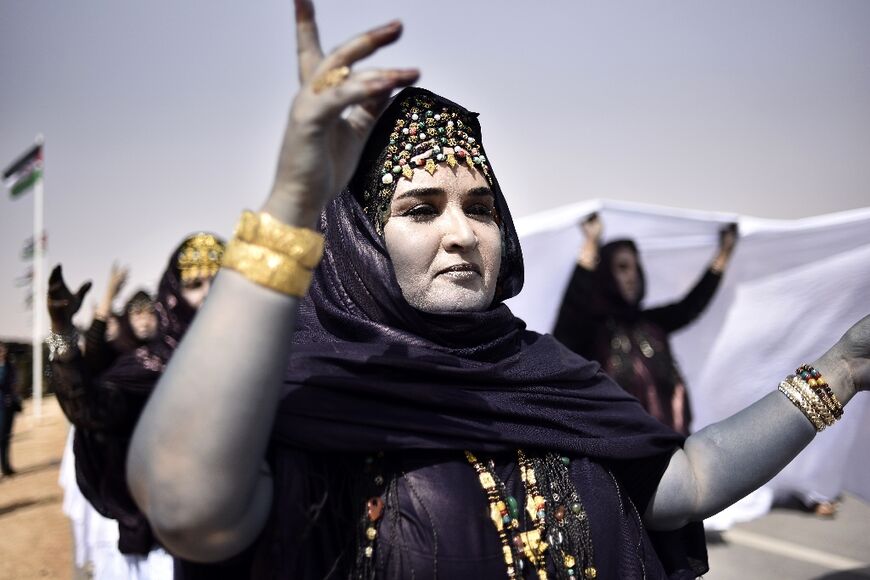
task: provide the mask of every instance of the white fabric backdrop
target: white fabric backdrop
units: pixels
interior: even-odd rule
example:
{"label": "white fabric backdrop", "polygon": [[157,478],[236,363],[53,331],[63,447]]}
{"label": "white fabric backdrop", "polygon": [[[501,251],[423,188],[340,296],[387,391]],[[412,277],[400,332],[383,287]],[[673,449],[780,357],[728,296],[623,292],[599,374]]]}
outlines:
{"label": "white fabric backdrop", "polygon": [[[771,220],[594,199],[517,220],[525,261],[525,289],[508,304],[535,331],[551,333],[563,292],[573,268],[582,237],[577,223],[588,213],[598,211],[604,223],[604,241],[628,236],[638,243],[647,275],[646,307],[678,299],[693,285],[714,256],[722,224],[738,221],[741,234],[733,259],[715,299],[700,319],[671,338],[675,354],[687,380],[694,413],[693,431],[730,415],[768,393],[801,362],[809,362],[833,344],[851,324],[870,312],[870,208],[791,221]],[[870,395],[862,393],[852,400],[841,422],[818,436],[770,485],[780,493],[818,493],[831,498],[845,489],[870,502]]]}

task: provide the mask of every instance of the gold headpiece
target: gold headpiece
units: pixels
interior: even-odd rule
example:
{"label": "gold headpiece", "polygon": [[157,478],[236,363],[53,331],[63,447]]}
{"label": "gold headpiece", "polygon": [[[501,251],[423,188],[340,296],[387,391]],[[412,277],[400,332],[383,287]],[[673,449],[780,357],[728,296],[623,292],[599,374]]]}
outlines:
{"label": "gold headpiece", "polygon": [[206,233],[197,233],[187,238],[179,251],[177,262],[182,282],[186,282],[201,277],[213,277],[219,271],[225,247],[223,242],[214,235]]}
{"label": "gold headpiece", "polygon": [[410,180],[413,176],[413,168],[422,168],[434,175],[438,163],[446,163],[453,168],[459,163],[465,163],[470,167],[476,167],[491,181],[488,163],[480,148],[480,144],[470,132],[471,126],[458,111],[452,110],[445,105],[436,107],[431,99],[418,97],[401,104],[402,112],[395,122],[393,131],[390,135],[386,158],[383,163],[381,173],[382,185],[391,186],[400,176]]}
{"label": "gold headpiece", "polygon": [[384,215],[388,210],[399,179],[413,179],[413,168],[424,169],[434,175],[439,165],[446,164],[452,168],[461,163],[480,170],[491,186],[493,181],[489,164],[478,139],[474,135],[474,127],[469,114],[443,103],[438,103],[429,96],[415,95],[400,104],[400,113],[396,119],[385,151],[380,157],[379,182],[369,194],[375,199],[366,199],[366,207],[376,206],[380,215],[379,228],[385,220]]}

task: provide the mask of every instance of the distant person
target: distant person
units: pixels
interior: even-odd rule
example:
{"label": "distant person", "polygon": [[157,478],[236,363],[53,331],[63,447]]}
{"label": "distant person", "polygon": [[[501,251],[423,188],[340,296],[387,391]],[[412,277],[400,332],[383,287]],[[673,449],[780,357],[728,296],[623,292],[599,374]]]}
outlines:
{"label": "distant person", "polygon": [[[154,385],[207,295],[220,265],[224,247],[223,242],[212,234],[200,233],[187,237],[173,253],[159,286],[157,299],[151,304],[141,296],[129,302],[119,322],[119,336],[105,345],[110,346],[124,337],[126,327],[133,342],[103,372],[92,373],[89,358],[90,341],[82,354],[72,321],[90,287],[88,282],[74,294],[65,286],[60,265],[53,271],[49,283],[49,309],[52,325],[52,383],[62,409],[76,429],[74,441],[76,479],[83,495],[99,513],[118,522],[118,557],[95,563],[94,580],[121,578],[160,580],[173,577],[173,559],[162,550],[148,523],[130,497],[125,475],[126,456],[129,439]],[[112,300],[122,282],[120,269],[113,270],[100,316],[110,311]]]}
{"label": "distant person", "polygon": [[91,325],[85,335],[85,346],[84,355],[85,361],[92,373],[97,374],[107,369],[119,356],[146,344],[156,335],[158,324],[153,298],[144,290],[137,291],[126,303],[121,313],[117,315],[113,313],[113,304],[128,278],[129,269],[113,264],[111,269],[106,292],[95,311]]}
{"label": "distant person", "polygon": [[651,309],[643,309],[642,304],[645,294],[645,276],[637,246],[633,241],[625,239],[613,241],[601,247],[602,223],[595,213],[581,224],[584,240],[573,275],[566,290],[553,334],[562,343],[588,359],[598,361],[605,372],[627,391],[638,399],[649,413],[681,434],[688,435],[692,417],[686,385],[671,351],[669,335],[691,323],[702,313],[714,296],[731,256],[737,237],[736,225],[721,230],[718,253],[701,278],[681,301]]}
{"label": "distant person", "polygon": [[103,297],[94,312],[91,324],[85,335],[85,360],[92,373],[99,373],[109,367],[121,351],[108,343],[113,342],[120,336],[121,328],[121,316],[114,313],[113,304],[127,280],[129,269],[113,264],[110,271],[108,283]]}
{"label": "distant person", "polygon": [[5,477],[13,475],[17,472],[11,467],[10,458],[10,446],[15,414],[23,409],[17,390],[17,374],[14,367],[8,359],[8,349],[6,343],[0,342],[0,469]]}
{"label": "distant person", "polygon": [[[128,279],[128,269],[113,264],[110,271],[106,292],[95,310],[91,325],[85,334],[83,358],[85,366],[94,377],[110,367],[121,356],[147,344],[157,333],[157,317],[152,297],[143,290],[136,292],[128,301],[120,314],[114,314],[113,304]],[[106,518],[95,509],[79,489],[76,476],[74,447],[75,429],[73,425],[67,439],[61,464],[59,483],[64,491],[63,510],[71,521],[74,543],[74,578],[106,577],[117,571],[117,564],[125,565],[125,558],[118,550],[118,526],[116,521]]]}

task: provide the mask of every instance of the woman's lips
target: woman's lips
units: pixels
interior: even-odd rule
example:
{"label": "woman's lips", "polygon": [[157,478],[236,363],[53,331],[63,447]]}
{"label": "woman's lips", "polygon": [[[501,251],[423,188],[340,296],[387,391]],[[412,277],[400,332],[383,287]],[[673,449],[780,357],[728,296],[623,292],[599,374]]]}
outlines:
{"label": "woman's lips", "polygon": [[467,279],[481,275],[481,270],[476,264],[470,263],[461,263],[452,265],[439,271],[438,275],[444,275],[454,279]]}

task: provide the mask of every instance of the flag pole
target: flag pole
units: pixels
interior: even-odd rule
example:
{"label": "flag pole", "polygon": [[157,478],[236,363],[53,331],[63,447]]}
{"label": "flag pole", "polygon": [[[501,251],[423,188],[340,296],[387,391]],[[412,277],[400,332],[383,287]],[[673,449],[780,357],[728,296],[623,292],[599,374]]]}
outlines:
{"label": "flag pole", "polygon": [[[43,175],[36,182],[34,188],[34,218],[33,225],[34,231],[33,280],[32,284],[33,294],[32,377],[33,415],[38,418],[42,416],[43,375],[43,341],[45,318],[47,310],[47,297],[45,289],[44,262],[44,172],[45,164],[43,160]],[[36,143],[41,146],[45,140],[41,134],[36,137]]]}

